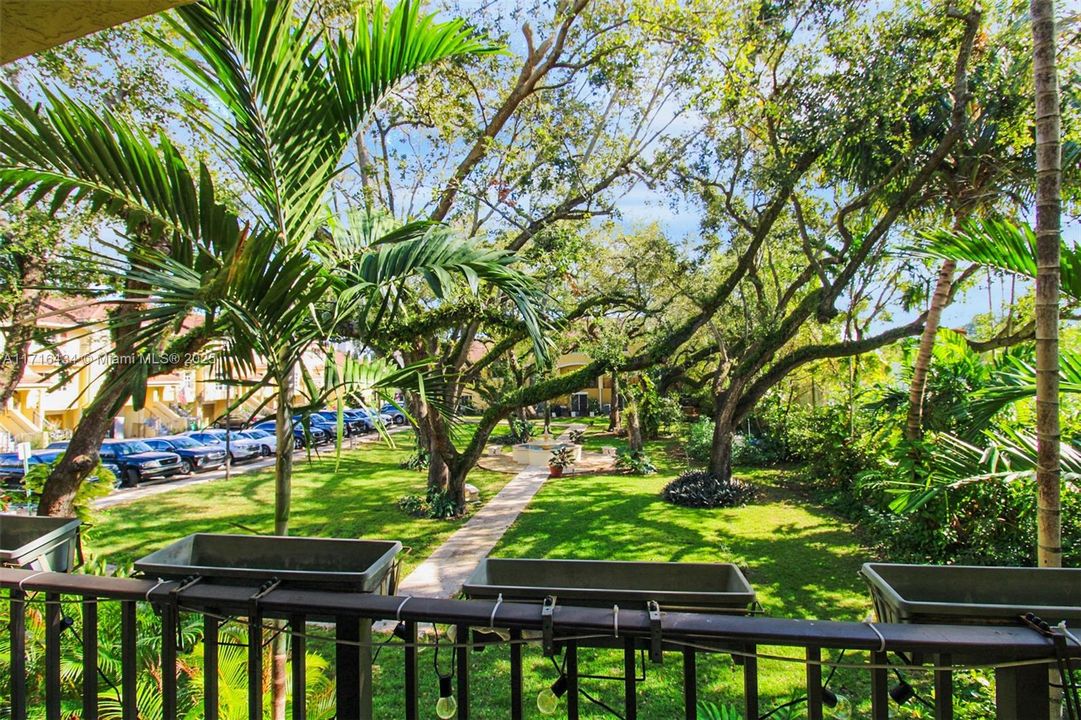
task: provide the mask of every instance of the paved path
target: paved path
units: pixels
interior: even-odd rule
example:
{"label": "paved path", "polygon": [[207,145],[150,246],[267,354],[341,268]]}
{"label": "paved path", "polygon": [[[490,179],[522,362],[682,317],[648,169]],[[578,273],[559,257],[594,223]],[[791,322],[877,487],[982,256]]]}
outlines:
{"label": "paved path", "polygon": [[[477,565],[490,552],[548,478],[548,467],[526,466],[497,494],[399,584],[397,595],[450,598],[456,595]],[[564,439],[570,430],[585,429],[585,425],[571,425],[559,439]]]}

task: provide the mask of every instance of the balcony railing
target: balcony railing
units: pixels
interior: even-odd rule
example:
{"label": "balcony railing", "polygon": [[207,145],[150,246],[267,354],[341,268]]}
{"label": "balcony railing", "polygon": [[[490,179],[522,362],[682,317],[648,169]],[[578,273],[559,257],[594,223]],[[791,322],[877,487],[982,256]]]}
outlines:
{"label": "balcony railing", "polygon": [[[418,626],[429,623],[456,626],[457,648],[471,647],[480,636],[509,646],[509,706],[496,712],[514,719],[523,717],[522,650],[525,643],[538,643],[546,653],[562,655],[567,716],[579,717],[579,648],[587,647],[623,648],[625,665],[623,718],[651,717],[648,699],[637,697],[635,655],[644,651],[654,662],[672,654],[682,658],[684,718],[696,718],[700,653],[730,654],[742,668],[744,718],[757,718],[769,711],[760,707],[758,661],[779,652],[774,648],[796,648],[806,668],[806,715],[812,720],[824,717],[823,671],[837,663],[824,661],[826,650],[851,651],[845,667],[855,667],[870,674],[871,718],[888,718],[890,656],[903,657],[909,668],[933,673],[935,719],[953,718],[952,677],[958,667],[995,666],[997,717],[1001,720],[1048,718],[1049,672],[1081,665],[1081,645],[1058,630],[1046,635],[1023,626],[986,627],[879,624],[681,613],[647,608],[606,608],[565,606],[556,601],[546,609],[533,604],[402,597],[293,590],[269,584],[261,588],[214,585],[193,580],[185,583],[0,569],[0,586],[8,590],[11,688],[0,688],[0,716],[6,703],[14,720],[27,717],[26,621],[28,608],[44,606],[45,636],[45,717],[61,720],[61,643],[81,642],[83,718],[99,717],[98,604],[117,601],[121,609],[121,651],[118,693],[125,720],[137,718],[137,605],[150,602],[160,614],[160,666],[176,668],[178,657],[177,627],[182,616],[191,613],[203,616],[204,708],[208,720],[218,718],[219,624],[222,618],[244,618],[247,628],[248,715],[263,718],[264,644],[283,625],[291,637],[290,672],[294,689],[306,688],[305,657],[309,628],[334,628],[337,719],[372,717],[371,657],[373,620],[401,621],[405,719],[418,718],[418,650],[433,641],[418,635]],[[470,651],[455,651],[456,718],[470,718]],[[177,673],[164,671],[160,680],[163,715],[166,720],[177,717]],[[76,601],[82,609],[79,637],[66,638],[62,601]],[[489,628],[508,629],[509,641],[475,631]],[[292,718],[306,718],[304,701],[293,703]]]}

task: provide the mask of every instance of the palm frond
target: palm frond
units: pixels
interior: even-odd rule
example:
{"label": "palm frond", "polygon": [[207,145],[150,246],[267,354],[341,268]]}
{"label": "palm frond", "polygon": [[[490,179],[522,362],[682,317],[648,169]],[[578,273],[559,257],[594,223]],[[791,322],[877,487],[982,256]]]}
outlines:
{"label": "palm frond", "polygon": [[[1003,219],[969,219],[958,230],[940,229],[921,233],[922,245],[911,252],[921,256],[970,262],[997,268],[1023,277],[1036,278],[1035,234],[1027,224],[1015,224]],[[1061,249],[1060,272],[1062,292],[1076,301],[1081,301],[1081,249],[1063,242]]]}

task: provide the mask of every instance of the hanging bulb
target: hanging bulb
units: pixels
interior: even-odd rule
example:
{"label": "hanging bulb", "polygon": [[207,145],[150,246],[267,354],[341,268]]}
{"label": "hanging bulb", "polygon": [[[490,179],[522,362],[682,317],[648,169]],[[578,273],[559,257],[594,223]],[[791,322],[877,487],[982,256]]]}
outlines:
{"label": "hanging bulb", "polygon": [[435,709],[437,717],[443,720],[449,720],[455,716],[457,708],[457,704],[452,692],[452,678],[449,676],[440,676],[439,680],[440,688],[440,696],[436,704]]}
{"label": "hanging bulb", "polygon": [[838,704],[838,696],[827,687],[822,687],[822,701],[825,706],[829,708],[835,708]]}
{"label": "hanging bulb", "polygon": [[410,638],[409,639],[406,623],[403,621],[399,621],[393,630],[393,635],[404,642],[408,642]]}
{"label": "hanging bulb", "polygon": [[456,644],[457,640],[457,625],[451,625],[447,627],[445,632],[445,636],[451,644]]}
{"label": "hanging bulb", "polygon": [[543,714],[548,715],[554,714],[558,707],[560,699],[566,692],[567,684],[566,677],[562,674],[550,687],[543,690],[538,694],[537,701],[538,710]]}
{"label": "hanging bulb", "polygon": [[915,696],[915,691],[908,683],[903,680],[889,690],[889,695],[897,704],[902,705]]}
{"label": "hanging bulb", "polygon": [[830,716],[836,720],[847,720],[852,717],[850,704],[846,696],[840,695],[834,695],[836,702],[835,706],[831,706],[831,711]]}

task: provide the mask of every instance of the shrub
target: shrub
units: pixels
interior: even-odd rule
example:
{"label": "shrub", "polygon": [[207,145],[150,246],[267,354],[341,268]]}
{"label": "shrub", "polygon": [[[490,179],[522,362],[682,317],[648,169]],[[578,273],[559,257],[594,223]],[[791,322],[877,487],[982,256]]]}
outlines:
{"label": "shrub", "polygon": [[430,464],[430,453],[426,450],[422,449],[418,449],[399,464],[404,469],[419,471],[427,469]]}
{"label": "shrub", "polygon": [[510,433],[513,443],[522,443],[527,442],[536,435],[536,424],[530,421],[514,417],[510,417],[508,421],[511,431]]}
{"label": "shrub", "polygon": [[548,463],[549,466],[555,468],[564,468],[574,464],[574,458],[573,453],[569,447],[561,446],[552,451]]}
{"label": "shrub", "polygon": [[401,497],[398,501],[399,508],[413,517],[437,519],[447,519],[459,516],[459,509],[452,495],[445,492],[429,490],[426,497],[412,494]]}
{"label": "shrub", "polygon": [[664,499],[676,505],[699,508],[738,507],[745,504],[755,496],[756,491],[751,485],[733,478],[722,482],[706,470],[692,470],[683,473],[667,485],[662,492]]}
{"label": "shrub", "polygon": [[[731,461],[734,465],[756,467],[764,467],[777,464],[785,460],[784,448],[780,442],[769,437],[754,435],[737,434],[733,436],[731,452]],[[702,462],[709,462],[713,442],[714,422],[706,417],[688,426],[686,441],[686,447],[689,458]]]}
{"label": "shrub", "polygon": [[584,437],[585,431],[576,429],[568,431],[568,438],[571,443],[576,444],[580,444]]}
{"label": "shrub", "polygon": [[656,468],[651,459],[644,451],[632,451],[624,449],[620,449],[617,453],[616,468],[638,475],[648,475],[656,472]]}
{"label": "shrub", "polygon": [[706,417],[688,425],[686,444],[687,453],[690,458],[704,463],[709,460],[714,430],[714,422]]}

